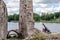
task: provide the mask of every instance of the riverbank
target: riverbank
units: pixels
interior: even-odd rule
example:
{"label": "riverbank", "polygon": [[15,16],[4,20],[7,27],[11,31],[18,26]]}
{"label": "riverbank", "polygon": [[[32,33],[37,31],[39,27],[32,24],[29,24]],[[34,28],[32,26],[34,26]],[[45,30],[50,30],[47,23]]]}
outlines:
{"label": "riverbank", "polygon": [[[45,33],[38,29],[33,29],[35,30],[35,34],[31,37],[29,37],[25,39],[16,39],[19,40],[40,40],[45,39],[43,40],[48,39],[57,38],[55,37],[60,38],[60,33],[53,33],[51,34]],[[40,24],[39,23],[39,25],[40,25]]]}
{"label": "riverbank", "polygon": [[40,32],[35,32],[37,33],[33,36],[25,39],[26,40],[60,40],[60,33],[56,34],[50,34],[40,31],[37,29],[36,30]]}
{"label": "riverbank", "polygon": [[60,19],[59,18],[57,19],[53,19],[49,21],[44,20],[40,20],[40,22],[49,23],[60,23]]}
{"label": "riverbank", "polygon": [[[28,37],[24,39],[14,39],[14,40],[45,40],[49,39],[47,40],[60,40],[60,33],[58,34],[48,34],[38,30],[39,29],[34,29],[36,33],[32,36],[30,37]],[[8,40],[13,40],[12,38]],[[37,31],[38,31],[38,32],[37,33]]]}
{"label": "riverbank", "polygon": [[[59,21],[45,21],[43,20],[35,23],[40,23],[38,22],[42,23],[40,22],[45,23],[60,23],[60,19]],[[20,21],[11,21],[9,22],[13,22],[16,23]]]}
{"label": "riverbank", "polygon": [[[58,19],[53,19],[48,21],[44,20],[36,21],[34,22],[39,22],[50,23],[60,23],[60,18],[56,18]],[[12,22],[20,22],[18,21],[9,21]]]}

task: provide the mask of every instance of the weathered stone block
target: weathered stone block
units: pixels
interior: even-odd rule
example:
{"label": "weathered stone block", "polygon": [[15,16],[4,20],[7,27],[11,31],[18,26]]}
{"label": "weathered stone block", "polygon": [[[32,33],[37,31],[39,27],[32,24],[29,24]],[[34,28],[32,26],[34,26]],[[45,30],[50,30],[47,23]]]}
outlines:
{"label": "weathered stone block", "polygon": [[20,12],[19,16],[20,14],[19,19],[19,28],[21,33],[22,31],[23,36],[26,37],[33,35],[34,32],[33,31],[34,26],[33,13],[33,4],[32,0],[20,0]]}
{"label": "weathered stone block", "polygon": [[0,0],[0,38],[2,39],[6,38],[7,32],[7,9],[5,4],[3,0]]}

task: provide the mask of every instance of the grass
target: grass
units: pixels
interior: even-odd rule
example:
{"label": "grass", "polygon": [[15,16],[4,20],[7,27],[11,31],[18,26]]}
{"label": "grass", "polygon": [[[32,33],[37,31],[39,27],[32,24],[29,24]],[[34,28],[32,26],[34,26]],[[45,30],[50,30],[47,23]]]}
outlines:
{"label": "grass", "polygon": [[15,39],[14,38],[10,39],[7,40],[13,40],[12,39],[14,40],[41,40],[46,39],[46,36],[39,35],[41,34],[40,33],[36,34],[32,35],[34,36],[28,37],[25,39],[17,39],[19,38]]}
{"label": "grass", "polygon": [[51,23],[60,23],[60,18],[56,18],[58,19],[53,19],[49,21],[44,20],[40,20],[40,22]]}
{"label": "grass", "polygon": [[[45,35],[38,33],[39,34],[34,34],[34,35],[25,39],[6,39],[9,40],[44,40],[48,38],[51,38],[56,37],[60,38],[60,34],[45,34]],[[3,38],[2,40],[4,40]]]}

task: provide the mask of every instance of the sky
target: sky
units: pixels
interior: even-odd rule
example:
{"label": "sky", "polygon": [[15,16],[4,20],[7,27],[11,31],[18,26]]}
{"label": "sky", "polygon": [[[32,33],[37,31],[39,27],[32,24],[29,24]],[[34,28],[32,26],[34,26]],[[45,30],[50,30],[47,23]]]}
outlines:
{"label": "sky", "polygon": [[[60,0],[33,0],[33,12],[39,14],[39,15],[43,13],[48,13],[55,12],[59,12],[60,10]],[[6,4],[8,12],[8,15],[17,14],[19,14],[19,1],[21,0],[4,0],[4,1]]]}

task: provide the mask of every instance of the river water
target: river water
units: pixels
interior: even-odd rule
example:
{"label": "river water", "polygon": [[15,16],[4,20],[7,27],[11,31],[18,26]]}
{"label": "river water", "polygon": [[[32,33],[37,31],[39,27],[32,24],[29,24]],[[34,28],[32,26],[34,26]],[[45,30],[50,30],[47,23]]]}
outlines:
{"label": "river water", "polygon": [[[49,30],[54,33],[59,32],[60,32],[60,23],[44,23]],[[10,30],[14,30],[19,29],[19,27],[18,22],[8,22],[8,32]],[[42,31],[42,30],[44,27],[40,21],[40,23],[36,22],[34,26],[36,28]]]}

